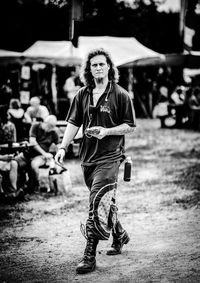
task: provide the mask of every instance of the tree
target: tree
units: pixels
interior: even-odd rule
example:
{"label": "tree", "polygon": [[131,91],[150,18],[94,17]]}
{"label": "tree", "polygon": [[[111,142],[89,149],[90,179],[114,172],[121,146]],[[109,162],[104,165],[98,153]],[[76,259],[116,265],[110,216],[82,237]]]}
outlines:
{"label": "tree", "polygon": [[[154,0],[144,1],[146,0],[134,0],[130,6],[125,1],[113,0],[82,0],[83,4],[83,20],[80,24],[77,20],[75,23],[75,32],[73,42],[76,46],[78,36],[82,35],[95,36],[102,35],[134,37],[148,47],[153,49],[158,52],[164,53],[177,52],[181,51],[181,42],[179,34],[179,13],[160,13],[157,11],[158,1]],[[23,51],[37,40],[70,40],[70,4],[72,0],[1,0],[0,4],[1,18],[0,16],[1,38],[0,48],[2,48],[19,51]]]}

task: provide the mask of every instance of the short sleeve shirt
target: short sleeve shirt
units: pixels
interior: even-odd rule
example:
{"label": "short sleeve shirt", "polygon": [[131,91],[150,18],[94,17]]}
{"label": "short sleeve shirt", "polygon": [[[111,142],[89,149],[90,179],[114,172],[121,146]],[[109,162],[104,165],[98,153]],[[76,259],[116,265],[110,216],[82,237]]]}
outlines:
{"label": "short sleeve shirt", "polygon": [[[107,128],[111,128],[126,123],[131,127],[135,127],[135,114],[132,102],[127,91],[117,84],[109,84],[97,103],[96,107],[92,107],[91,104],[92,89],[88,87],[84,87],[79,90],[73,101],[66,120],[70,123],[78,127],[83,126],[83,134],[87,127],[100,126]],[[116,161],[121,159],[124,153],[124,135],[119,135],[107,136],[100,140],[94,137],[89,138],[84,133],[83,136],[80,147],[80,158],[83,165],[88,165],[101,163],[103,162]]]}
{"label": "short sleeve shirt", "polygon": [[[58,144],[59,142],[59,137],[58,133],[56,129],[49,132],[46,132],[42,127],[42,123],[38,122],[35,122],[32,126],[30,130],[30,137],[35,137],[38,144],[39,144],[41,148],[47,152],[48,152],[50,147],[53,143]],[[33,155],[36,155],[36,151],[35,154]]]}

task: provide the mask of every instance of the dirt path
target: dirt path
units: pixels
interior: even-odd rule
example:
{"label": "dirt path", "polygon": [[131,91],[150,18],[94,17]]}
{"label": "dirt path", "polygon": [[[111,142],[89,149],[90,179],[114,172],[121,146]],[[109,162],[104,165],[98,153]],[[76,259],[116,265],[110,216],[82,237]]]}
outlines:
{"label": "dirt path", "polygon": [[132,157],[134,162],[132,174],[132,181],[128,183],[122,182],[123,168],[120,169],[118,197],[120,218],[130,235],[131,241],[124,249],[123,254],[113,257],[106,256],[106,251],[112,241],[102,242],[98,245],[97,264],[97,271],[84,275],[76,275],[75,270],[77,264],[82,255],[85,244],[85,240],[80,233],[79,226],[80,221],[84,222],[87,215],[88,194],[83,182],[79,160],[72,160],[67,164],[70,170],[73,184],[73,191],[70,191],[65,201],[62,196],[54,196],[42,194],[31,196],[29,201],[24,202],[13,205],[0,205],[0,282],[104,282],[159,282],[163,283],[174,282],[200,282],[200,157],[200,133],[183,130],[159,129],[159,122],[155,120],[138,120],[138,125],[136,133],[127,139],[127,151]]}

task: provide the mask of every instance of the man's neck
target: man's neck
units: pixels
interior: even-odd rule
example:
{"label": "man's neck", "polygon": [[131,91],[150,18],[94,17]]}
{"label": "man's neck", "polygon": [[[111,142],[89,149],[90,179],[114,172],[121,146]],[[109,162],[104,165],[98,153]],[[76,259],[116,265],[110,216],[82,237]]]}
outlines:
{"label": "man's neck", "polygon": [[104,78],[106,79],[102,79],[101,81],[95,80],[95,88],[100,90],[105,89],[108,83],[108,78]]}

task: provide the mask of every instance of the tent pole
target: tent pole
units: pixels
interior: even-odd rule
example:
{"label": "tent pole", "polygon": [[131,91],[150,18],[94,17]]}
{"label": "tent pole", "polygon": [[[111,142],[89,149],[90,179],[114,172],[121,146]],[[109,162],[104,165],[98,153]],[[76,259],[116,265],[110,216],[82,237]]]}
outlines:
{"label": "tent pole", "polygon": [[134,99],[133,84],[133,68],[129,67],[128,70],[128,92],[132,100]]}

